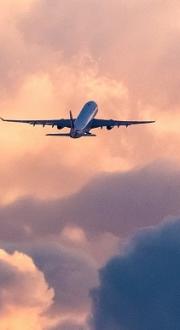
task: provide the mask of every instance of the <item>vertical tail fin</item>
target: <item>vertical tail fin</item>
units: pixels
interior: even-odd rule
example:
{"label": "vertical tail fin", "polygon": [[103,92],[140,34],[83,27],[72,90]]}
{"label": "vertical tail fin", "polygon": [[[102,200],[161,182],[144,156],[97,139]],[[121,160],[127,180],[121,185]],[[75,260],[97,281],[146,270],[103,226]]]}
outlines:
{"label": "vertical tail fin", "polygon": [[70,110],[70,115],[71,125],[71,129],[74,129],[74,121],[73,116],[71,111]]}

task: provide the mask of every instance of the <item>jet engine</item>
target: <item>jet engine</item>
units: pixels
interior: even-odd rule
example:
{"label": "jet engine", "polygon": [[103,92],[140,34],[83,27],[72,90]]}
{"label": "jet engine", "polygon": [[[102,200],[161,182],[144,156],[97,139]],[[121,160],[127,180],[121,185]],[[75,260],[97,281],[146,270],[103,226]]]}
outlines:
{"label": "jet engine", "polygon": [[106,127],[108,131],[109,130],[110,130],[114,127],[112,126],[108,126]]}
{"label": "jet engine", "polygon": [[58,131],[59,130],[63,129],[63,127],[59,125],[57,127]]}

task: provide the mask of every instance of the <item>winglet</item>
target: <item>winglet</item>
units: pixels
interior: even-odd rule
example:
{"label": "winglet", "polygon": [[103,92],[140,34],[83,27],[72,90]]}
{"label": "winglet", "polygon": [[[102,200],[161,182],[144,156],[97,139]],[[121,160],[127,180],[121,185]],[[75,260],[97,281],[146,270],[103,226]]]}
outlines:
{"label": "winglet", "polygon": [[1,117],[0,118],[2,121],[5,121],[5,119]]}

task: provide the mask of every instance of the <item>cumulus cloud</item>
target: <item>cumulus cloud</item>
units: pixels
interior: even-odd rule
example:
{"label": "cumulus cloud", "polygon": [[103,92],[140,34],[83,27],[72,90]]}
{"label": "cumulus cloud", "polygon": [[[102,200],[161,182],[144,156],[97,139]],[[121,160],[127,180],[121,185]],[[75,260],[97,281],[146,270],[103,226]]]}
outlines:
{"label": "cumulus cloud", "polygon": [[101,329],[110,330],[123,329],[132,330],[157,329],[174,330],[180,328],[180,319],[179,315],[180,301],[180,237],[180,219],[169,222],[147,230],[142,230],[133,240],[125,252],[109,261],[105,267],[100,272],[100,286],[92,292],[93,306],[93,324],[92,328],[97,330]]}
{"label": "cumulus cloud", "polygon": [[[0,264],[0,282],[2,282],[2,295],[0,291],[0,313],[3,315],[5,322],[9,316],[9,325],[14,322],[20,326],[18,322],[19,317],[21,320],[21,325],[29,319],[29,323],[25,329],[29,330],[30,325],[32,330],[57,329],[87,329],[86,322],[87,316],[90,310],[90,302],[89,291],[98,284],[97,264],[88,254],[79,249],[71,248],[58,243],[47,241],[38,242],[20,243],[1,242],[0,247],[9,252],[4,254],[10,260],[15,260],[11,267],[4,263]],[[17,274],[17,266],[20,267],[22,274]],[[30,272],[31,266],[38,274]],[[25,294],[19,295],[19,289],[22,294],[25,290]],[[44,300],[43,288],[46,295]],[[19,262],[16,266],[16,260]],[[41,284],[40,278],[43,280]],[[47,286],[47,293],[45,290]],[[10,317],[9,309],[11,313]]]}
{"label": "cumulus cloud", "polygon": [[40,330],[45,329],[45,326],[48,325],[48,318],[45,314],[53,302],[53,298],[54,294],[53,290],[49,288],[43,274],[35,265],[32,259],[25,254],[18,252],[14,252],[13,254],[9,254],[1,249],[0,252],[0,309],[1,325],[2,329],[9,328],[14,330],[22,328],[29,330]]}
{"label": "cumulus cloud", "polygon": [[31,243],[25,243],[21,244],[17,242],[13,244],[11,243],[1,242],[1,245],[12,254],[14,250],[22,251],[32,258],[37,268],[43,273],[46,280],[49,285],[54,291],[54,299],[49,312],[54,317],[58,317],[62,318],[69,314],[81,315],[86,314],[89,309],[90,302],[89,297],[89,290],[98,283],[97,272],[97,264],[89,255],[84,253],[78,249],[63,246],[62,244],[48,241],[39,243],[35,242]]}

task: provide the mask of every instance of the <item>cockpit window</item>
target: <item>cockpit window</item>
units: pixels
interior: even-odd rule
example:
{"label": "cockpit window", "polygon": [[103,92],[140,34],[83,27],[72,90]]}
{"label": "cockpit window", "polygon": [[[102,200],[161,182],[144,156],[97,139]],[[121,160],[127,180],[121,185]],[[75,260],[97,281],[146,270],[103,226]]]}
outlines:
{"label": "cockpit window", "polygon": [[90,101],[86,104],[89,106],[90,106],[95,102],[91,101]]}

